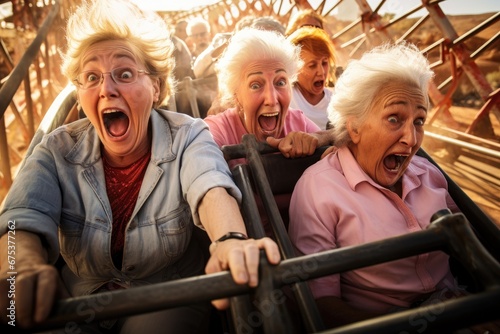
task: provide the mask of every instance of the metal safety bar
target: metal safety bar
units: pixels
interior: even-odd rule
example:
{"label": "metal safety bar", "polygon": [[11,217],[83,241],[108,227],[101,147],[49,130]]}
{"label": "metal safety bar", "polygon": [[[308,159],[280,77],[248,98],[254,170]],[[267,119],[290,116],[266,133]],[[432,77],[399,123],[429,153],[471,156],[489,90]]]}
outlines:
{"label": "metal safety bar", "polygon": [[[264,328],[275,328],[275,311],[284,312],[279,306],[281,299],[271,297],[277,295],[276,291],[283,286],[324,276],[339,273],[433,251],[441,250],[458,259],[481,284],[482,288],[480,292],[450,300],[436,302],[429,306],[416,308],[333,329],[321,333],[389,333],[403,331],[410,333],[422,333],[419,320],[426,320],[426,329],[451,331],[476,324],[499,319],[500,297],[500,265],[488,252],[477,238],[463,214],[449,214],[437,218],[428,229],[361,245],[336,249],[315,254],[286,259],[276,266],[270,265],[262,257],[260,271],[261,285],[256,289],[234,283],[229,272],[198,276],[141,287],[61,300],[57,302],[49,319],[44,323],[36,327],[36,331],[62,327],[93,321],[115,318],[186,305],[196,302],[207,301],[220,298],[258,292],[268,299],[257,299],[260,303],[259,314]],[[430,314],[434,316],[432,320],[424,317]],[[249,314],[239,314],[243,319]],[[265,286],[265,291],[258,291]]]}
{"label": "metal safety bar", "polygon": [[[274,179],[273,177],[268,178],[258,148],[264,151],[269,151],[266,146],[258,142],[254,135],[247,134],[243,136],[242,140],[243,152],[239,149],[232,152],[229,146],[221,147],[227,159],[243,158],[240,154],[244,152],[253,177],[255,187],[261,199],[268,219],[280,249],[283,258],[288,259],[296,256],[292,245],[288,237],[287,230],[274,197],[273,191],[269,185]],[[316,332],[324,327],[315,302],[311,292],[307,284],[303,282],[296,282],[292,290],[295,296],[303,320],[308,332]],[[265,236],[263,229],[261,227],[261,220],[253,218],[244,220],[251,225],[247,228],[252,231],[258,230],[259,234],[255,235],[256,238],[261,238]],[[307,166],[319,160],[319,153],[308,159],[298,159],[294,161],[302,162],[306,161]],[[245,187],[242,191],[245,200],[254,196],[254,192]],[[289,168],[285,170],[278,168],[273,169],[279,173],[288,173],[297,168]],[[296,177],[300,177],[302,169]],[[240,170],[237,175],[243,175]],[[230,153],[236,153],[232,157]],[[282,156],[279,152],[276,156]]]}

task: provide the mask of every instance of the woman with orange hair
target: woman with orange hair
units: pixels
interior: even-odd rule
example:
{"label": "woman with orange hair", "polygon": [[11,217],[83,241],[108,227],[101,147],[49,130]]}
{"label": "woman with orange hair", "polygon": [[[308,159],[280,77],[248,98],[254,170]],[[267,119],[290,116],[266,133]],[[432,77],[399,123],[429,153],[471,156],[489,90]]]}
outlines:
{"label": "woman with orange hair", "polygon": [[326,129],[328,121],[327,108],[332,95],[332,90],[327,88],[328,83],[334,79],[332,73],[335,66],[335,51],[333,43],[327,33],[322,29],[314,27],[305,26],[298,29],[289,36],[288,40],[292,43],[301,47],[301,51],[300,56],[304,63],[298,74],[297,79],[294,83],[292,93],[291,108],[302,110],[305,115],[315,123],[323,130]]}

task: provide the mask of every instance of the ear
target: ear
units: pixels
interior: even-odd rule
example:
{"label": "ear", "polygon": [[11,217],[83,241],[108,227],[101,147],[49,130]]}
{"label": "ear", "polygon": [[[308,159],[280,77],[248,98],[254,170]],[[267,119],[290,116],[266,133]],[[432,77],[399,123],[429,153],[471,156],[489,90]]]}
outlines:
{"label": "ear", "polygon": [[153,84],[153,100],[154,102],[158,102],[159,100],[160,90],[160,86],[159,79],[157,79],[152,82]]}
{"label": "ear", "polygon": [[349,118],[346,123],[346,127],[353,143],[356,144],[358,144],[360,140],[360,136],[359,131],[352,118]]}

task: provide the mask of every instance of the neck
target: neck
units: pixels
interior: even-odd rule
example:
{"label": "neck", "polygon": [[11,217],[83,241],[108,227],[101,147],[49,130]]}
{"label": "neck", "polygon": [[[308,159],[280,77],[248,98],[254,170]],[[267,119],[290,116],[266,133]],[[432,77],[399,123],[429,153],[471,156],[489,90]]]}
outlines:
{"label": "neck", "polygon": [[317,104],[321,101],[325,94],[324,92],[324,88],[321,93],[322,94],[313,94],[308,91],[305,89],[297,82],[296,85],[298,88],[301,94],[303,95],[307,102],[308,102],[312,105],[316,105]]}

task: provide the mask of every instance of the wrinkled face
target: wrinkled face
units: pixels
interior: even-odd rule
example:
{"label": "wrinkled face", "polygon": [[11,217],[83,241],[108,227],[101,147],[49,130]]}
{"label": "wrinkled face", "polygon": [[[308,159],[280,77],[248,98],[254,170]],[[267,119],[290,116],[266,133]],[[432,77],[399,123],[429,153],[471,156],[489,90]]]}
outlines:
{"label": "wrinkled face", "polygon": [[328,57],[315,54],[307,50],[303,49],[301,52],[301,59],[305,62],[298,76],[298,82],[302,90],[306,92],[307,94],[319,96],[322,98],[324,89],[329,71],[330,65],[329,67]]}
{"label": "wrinkled face", "polygon": [[[103,153],[110,162],[116,166],[126,166],[140,158],[149,150],[150,144],[148,133],[148,124],[153,103],[157,101],[159,96],[159,84],[157,80],[152,80],[147,74],[139,73],[135,83],[118,84],[114,81],[109,73],[112,69],[125,67],[140,70],[145,70],[144,65],[139,62],[127,42],[114,40],[99,42],[89,47],[83,54],[81,60],[80,71],[93,71],[88,73],[94,73],[93,78],[98,78],[101,73],[105,73],[101,83],[92,88],[86,89],[78,88],[78,98],[81,106],[87,117],[95,128],[103,145]],[[128,76],[128,72],[123,72],[124,78]]]}
{"label": "wrinkled face", "polygon": [[268,61],[259,60],[251,63],[242,69],[241,81],[236,93],[237,104],[242,122],[248,132],[254,134],[259,141],[265,141],[265,138],[272,136],[278,138],[283,129],[284,121],[287,114],[291,98],[291,89],[288,75],[282,62],[272,60]]}
{"label": "wrinkled face", "polygon": [[420,147],[424,136],[424,125],[427,114],[427,100],[421,90],[417,87],[404,82],[390,82],[379,91],[372,105],[366,120],[357,128],[348,120],[348,129],[353,142],[351,151],[362,168],[375,182],[385,187],[392,187],[401,178],[409,164],[411,159]]}

